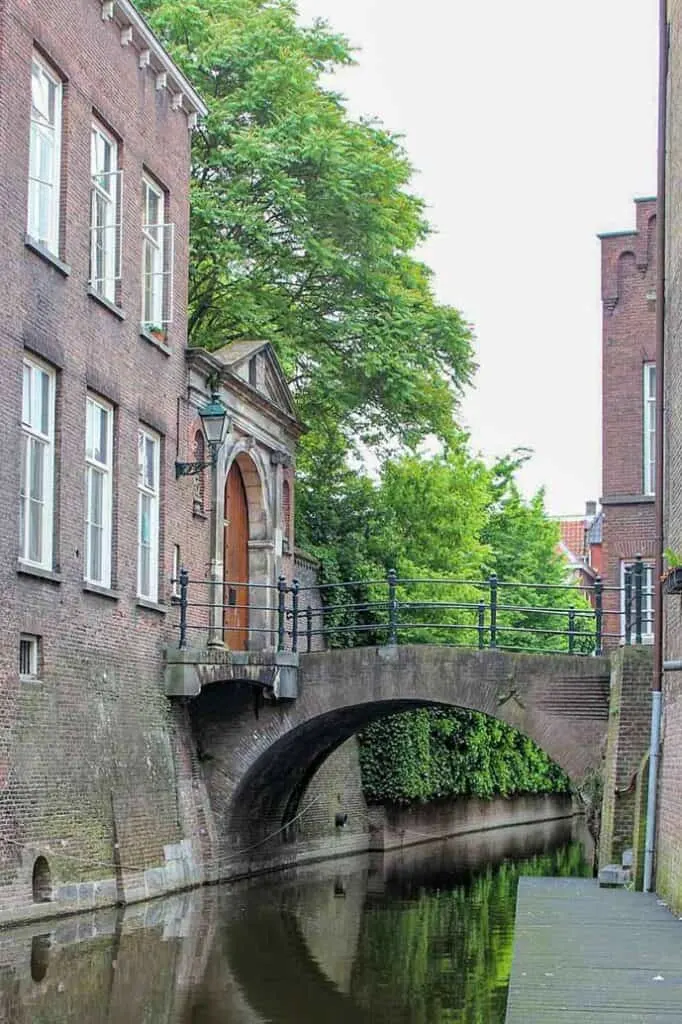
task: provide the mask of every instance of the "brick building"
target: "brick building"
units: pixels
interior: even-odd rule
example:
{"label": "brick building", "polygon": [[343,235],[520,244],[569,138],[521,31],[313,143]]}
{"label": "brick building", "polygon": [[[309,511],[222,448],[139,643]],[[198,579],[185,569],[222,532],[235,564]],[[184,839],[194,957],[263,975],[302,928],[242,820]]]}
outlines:
{"label": "brick building", "polygon": [[[3,319],[0,328],[0,440],[6,456],[0,464],[0,581],[3,597],[0,638],[0,922],[143,897],[202,880],[202,844],[210,843],[210,816],[186,707],[164,697],[163,649],[178,642],[173,579],[184,562],[193,578],[206,578],[211,560],[209,471],[176,480],[175,461],[204,461],[207,455],[197,412],[215,390],[229,412],[229,433],[217,466],[215,563],[236,581],[274,584],[279,573],[293,576],[293,455],[300,428],[274,353],[266,342],[233,343],[211,354],[186,349],[190,130],[204,111],[203,103],[128,0],[0,0],[0,250],[3,255]],[[232,647],[272,646],[274,618],[249,591],[226,583],[226,617],[219,622],[220,639]],[[205,620],[195,620],[194,644],[205,643]]]}
{"label": "brick building", "polygon": [[[666,173],[664,395],[665,407],[664,462],[665,480],[663,498],[664,530],[664,547],[680,552],[682,545],[682,355],[680,349],[680,325],[682,321],[682,205],[679,198],[682,180],[682,4],[679,0],[668,0],[669,39],[668,61]],[[682,759],[682,673],[675,671],[663,673],[663,740],[659,780],[656,849],[656,889],[678,913],[682,913]],[[682,660],[682,609],[680,596],[663,595],[663,658],[672,661]]]}
{"label": "brick building", "polygon": [[[647,198],[635,201],[635,229],[601,235],[602,355],[602,573],[605,587],[623,588],[625,570],[639,553],[644,559],[643,594],[643,639],[650,642],[653,637],[653,571],[655,536],[654,486],[655,472],[655,411],[656,389],[655,347],[656,243],[656,200]],[[605,617],[605,632],[611,634],[610,645],[617,644],[624,631],[623,596],[618,590],[605,592],[605,607],[613,612]]]}

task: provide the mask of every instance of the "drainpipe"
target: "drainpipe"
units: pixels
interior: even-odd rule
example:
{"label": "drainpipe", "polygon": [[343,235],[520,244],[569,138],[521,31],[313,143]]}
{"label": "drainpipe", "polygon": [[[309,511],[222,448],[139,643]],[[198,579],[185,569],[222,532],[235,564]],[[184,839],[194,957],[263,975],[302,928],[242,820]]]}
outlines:
{"label": "drainpipe", "polygon": [[661,577],[663,573],[664,517],[664,399],[665,268],[666,248],[665,218],[666,210],[666,154],[668,50],[667,0],[659,0],[659,87],[658,110],[657,229],[656,344],[656,455],[655,504],[656,536],[654,582],[654,636],[651,727],[643,889],[649,893],[653,887],[659,752],[661,731],[663,660],[663,610]]}

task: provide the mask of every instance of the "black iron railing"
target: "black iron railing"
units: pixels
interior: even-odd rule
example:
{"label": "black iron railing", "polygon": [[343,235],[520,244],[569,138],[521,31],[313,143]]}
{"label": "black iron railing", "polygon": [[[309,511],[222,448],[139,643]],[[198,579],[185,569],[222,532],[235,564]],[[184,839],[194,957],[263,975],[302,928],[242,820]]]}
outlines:
{"label": "black iron railing", "polygon": [[625,570],[624,587],[605,586],[598,577],[590,584],[519,583],[500,579],[493,573],[484,580],[429,578],[401,578],[391,569],[385,579],[361,580],[302,587],[296,578],[290,584],[282,575],[276,585],[227,581],[219,585],[222,601],[210,600],[216,589],[211,581],[191,578],[186,569],[181,570],[178,577],[179,647],[204,646],[207,634],[215,640],[217,633],[229,648],[231,633],[266,634],[266,645],[281,651],[306,652],[325,647],[429,642],[448,645],[589,655],[602,654],[606,646],[647,642],[653,633],[651,585],[645,586],[645,568],[640,556]]}

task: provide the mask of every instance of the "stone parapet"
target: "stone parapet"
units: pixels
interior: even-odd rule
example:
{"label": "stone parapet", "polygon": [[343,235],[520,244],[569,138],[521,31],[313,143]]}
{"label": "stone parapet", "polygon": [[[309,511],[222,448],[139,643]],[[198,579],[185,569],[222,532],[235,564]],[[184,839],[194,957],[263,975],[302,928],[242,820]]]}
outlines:
{"label": "stone parapet", "polygon": [[298,695],[298,676],[299,658],[297,653],[267,651],[235,652],[224,649],[188,649],[166,648],[165,655],[164,678],[165,694],[170,697],[196,697],[204,687],[219,682],[246,682],[260,687],[274,699],[295,699]]}

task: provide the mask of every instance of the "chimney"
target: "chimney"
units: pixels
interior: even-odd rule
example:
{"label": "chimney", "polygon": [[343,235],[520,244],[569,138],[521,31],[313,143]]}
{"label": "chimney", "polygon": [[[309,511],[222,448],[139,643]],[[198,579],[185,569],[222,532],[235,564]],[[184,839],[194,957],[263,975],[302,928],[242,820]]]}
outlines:
{"label": "chimney", "polygon": [[585,511],[586,517],[592,517],[596,516],[597,506],[596,501],[587,501],[586,504]]}

